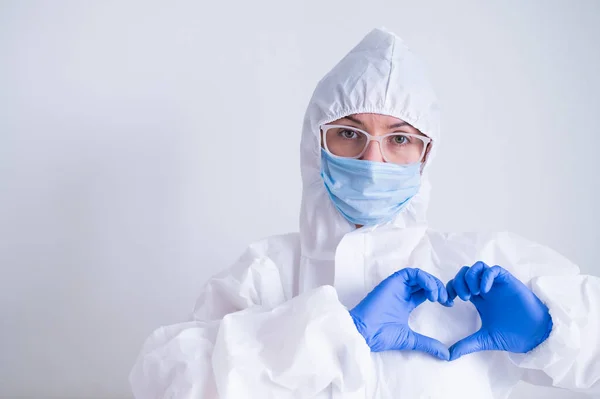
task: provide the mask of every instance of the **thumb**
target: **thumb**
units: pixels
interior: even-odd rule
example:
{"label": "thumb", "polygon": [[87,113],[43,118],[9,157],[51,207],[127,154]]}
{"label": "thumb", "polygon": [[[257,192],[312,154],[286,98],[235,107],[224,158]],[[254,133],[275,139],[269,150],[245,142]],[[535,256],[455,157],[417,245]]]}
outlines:
{"label": "thumb", "polygon": [[439,341],[421,334],[415,332],[411,330],[409,333],[409,342],[412,342],[412,349],[418,351],[424,352],[438,358],[442,360],[450,360],[450,354],[448,348],[443,344]]}
{"label": "thumb", "polygon": [[450,361],[456,360],[462,356],[472,353],[481,351],[490,350],[492,345],[491,344],[492,342],[488,332],[480,329],[480,330],[469,336],[457,342],[449,348],[450,356]]}

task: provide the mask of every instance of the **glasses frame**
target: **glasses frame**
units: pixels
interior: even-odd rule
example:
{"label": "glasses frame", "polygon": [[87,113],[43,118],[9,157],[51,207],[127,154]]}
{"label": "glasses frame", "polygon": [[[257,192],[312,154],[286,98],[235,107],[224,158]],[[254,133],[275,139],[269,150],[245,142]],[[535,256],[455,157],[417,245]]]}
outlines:
{"label": "glasses frame", "polygon": [[[415,138],[423,141],[423,148],[419,160],[414,162],[415,163],[422,161],[429,145],[432,141],[432,139],[428,137],[412,133],[400,132],[389,133],[382,136],[374,136],[363,130],[352,126],[342,125],[334,125],[324,124],[320,126],[322,132],[321,139],[324,145],[325,149],[330,155],[342,158],[357,159],[363,156],[367,149],[371,141],[375,141],[379,143],[380,151],[384,160],[389,163],[396,163],[388,160],[382,146],[382,140],[390,136],[401,135]],[[327,145],[327,131],[333,128],[345,128],[365,134],[368,140],[360,154],[353,157],[346,157],[334,154],[330,151]]]}

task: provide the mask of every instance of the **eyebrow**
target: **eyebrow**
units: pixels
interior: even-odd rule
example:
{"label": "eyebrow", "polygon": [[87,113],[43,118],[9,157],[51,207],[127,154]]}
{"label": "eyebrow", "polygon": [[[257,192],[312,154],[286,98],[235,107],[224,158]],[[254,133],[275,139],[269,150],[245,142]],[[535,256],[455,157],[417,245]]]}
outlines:
{"label": "eyebrow", "polygon": [[[347,119],[361,126],[362,127],[364,127],[364,124],[358,119],[350,115],[346,116],[342,119]],[[403,121],[403,122],[396,123],[394,124],[388,125],[388,129],[393,129],[408,125],[410,125],[408,123]]]}

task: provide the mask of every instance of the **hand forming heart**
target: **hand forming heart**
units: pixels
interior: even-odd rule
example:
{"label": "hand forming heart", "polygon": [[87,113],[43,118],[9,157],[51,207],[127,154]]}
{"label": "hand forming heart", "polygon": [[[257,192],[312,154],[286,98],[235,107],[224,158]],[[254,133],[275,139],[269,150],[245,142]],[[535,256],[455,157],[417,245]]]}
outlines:
{"label": "hand forming heart", "polygon": [[[548,337],[552,329],[552,321],[547,308],[532,291],[507,271],[499,266],[490,267],[482,262],[477,262],[471,267],[464,266],[445,288],[439,279],[419,269],[403,269],[389,276],[370,292],[350,313],[358,330],[362,334],[372,351],[401,350],[416,350],[428,353],[443,360],[454,360],[465,354],[487,350],[499,350],[520,353],[525,353],[536,347]],[[481,328],[475,333],[457,342],[448,349],[440,342],[432,338],[414,332],[408,325],[408,317],[413,310],[427,299],[433,302],[438,302],[445,306],[452,306],[456,296],[465,301],[471,301],[478,311],[482,322]]]}
{"label": "hand forming heart", "polygon": [[448,299],[453,299],[457,296],[465,301],[470,300],[476,308],[482,321],[482,326],[477,332],[459,341],[450,347],[450,360],[454,360],[463,355],[475,352],[489,350],[498,350],[519,353],[525,353],[535,348],[549,336],[553,325],[548,309],[532,291],[519,280],[500,266],[489,267],[484,262],[477,262],[471,267],[463,267],[458,273],[454,279],[447,283]]}
{"label": "hand forming heart", "polygon": [[427,299],[447,305],[448,299],[447,290],[441,281],[435,277],[419,269],[406,268],[392,274],[377,286],[354,308],[350,312],[358,331],[362,334],[372,351],[377,352],[391,350],[416,350],[425,352],[444,360],[449,360],[449,351],[442,343],[434,339],[415,332],[409,327],[408,320],[410,313]]}

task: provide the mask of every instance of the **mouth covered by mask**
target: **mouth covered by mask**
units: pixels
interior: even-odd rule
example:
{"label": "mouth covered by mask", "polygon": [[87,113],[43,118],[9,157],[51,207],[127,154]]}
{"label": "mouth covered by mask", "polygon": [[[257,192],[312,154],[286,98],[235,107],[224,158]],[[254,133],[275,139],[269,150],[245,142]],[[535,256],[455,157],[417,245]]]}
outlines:
{"label": "mouth covered by mask", "polygon": [[338,211],[350,222],[356,225],[370,225],[382,223],[391,219],[408,204],[410,200],[418,193],[421,181],[421,162],[404,165],[384,162],[378,162],[341,157],[330,154],[325,150],[321,148],[321,175],[330,198]]}

